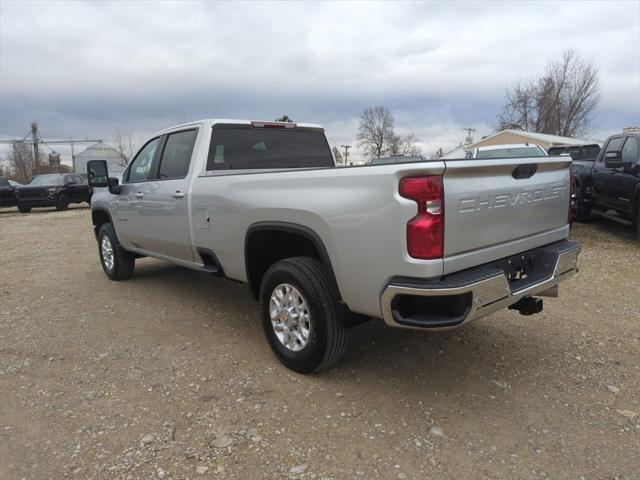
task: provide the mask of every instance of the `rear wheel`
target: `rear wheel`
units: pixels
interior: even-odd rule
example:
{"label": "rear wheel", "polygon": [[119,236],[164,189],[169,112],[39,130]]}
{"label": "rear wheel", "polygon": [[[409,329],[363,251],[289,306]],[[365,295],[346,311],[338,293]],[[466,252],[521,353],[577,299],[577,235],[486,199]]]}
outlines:
{"label": "rear wheel", "polygon": [[347,330],[341,317],[341,312],[336,293],[321,262],[314,258],[304,257],[297,257],[279,261],[270,267],[265,274],[261,284],[260,295],[263,328],[271,348],[280,361],[290,369],[300,373],[309,373],[329,367],[340,359],[346,348]]}
{"label": "rear wheel", "polygon": [[18,208],[19,212],[24,213],[29,213],[31,211],[31,207],[21,206],[23,205],[18,205]]}
{"label": "rear wheel", "polygon": [[636,235],[639,240],[640,238],[640,202],[638,202],[638,204],[636,208],[635,217],[635,225]]}
{"label": "rear wheel", "polygon": [[111,224],[108,223],[101,226],[98,236],[99,253],[102,266],[105,273],[111,280],[117,281],[126,279],[132,276],[135,268],[135,255],[123,249],[118,242],[115,232]]}
{"label": "rear wheel", "polygon": [[576,193],[575,191],[576,199],[576,213],[575,218],[577,222],[585,223],[594,219],[591,212],[591,206],[587,203],[584,202],[584,198],[582,190],[579,186],[576,185]]}

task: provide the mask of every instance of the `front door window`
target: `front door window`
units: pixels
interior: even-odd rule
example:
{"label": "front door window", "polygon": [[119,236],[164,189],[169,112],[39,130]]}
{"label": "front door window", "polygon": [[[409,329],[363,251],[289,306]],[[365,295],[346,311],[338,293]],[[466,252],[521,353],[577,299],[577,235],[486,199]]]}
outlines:
{"label": "front door window", "polygon": [[127,181],[130,183],[134,183],[143,182],[147,180],[151,171],[151,168],[154,157],[159,144],[160,139],[156,138],[145,145],[145,146],[134,159],[130,167]]}

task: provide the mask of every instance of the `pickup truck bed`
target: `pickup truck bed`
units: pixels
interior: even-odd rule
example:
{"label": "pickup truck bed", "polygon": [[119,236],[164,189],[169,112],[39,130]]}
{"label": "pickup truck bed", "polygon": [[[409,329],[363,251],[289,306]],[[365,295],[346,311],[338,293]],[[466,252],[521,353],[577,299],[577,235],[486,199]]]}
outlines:
{"label": "pickup truck bed", "polygon": [[[91,203],[103,268],[112,279],[131,275],[136,256],[151,256],[246,283],[263,306],[263,327],[278,358],[295,371],[307,372],[326,367],[338,359],[345,345],[346,329],[354,315],[383,318],[390,326],[429,329],[450,328],[511,305],[523,312],[535,313],[542,305],[531,297],[539,293],[554,294],[554,286],[575,272],[579,245],[568,240],[570,202],[569,157],[432,161],[335,169],[321,126],[221,120],[208,120],[164,130],[144,146],[120,181],[107,180],[106,165],[90,164],[89,176],[96,192]],[[167,159],[166,146],[180,142],[171,136],[193,137],[182,178],[170,179],[159,176]],[[146,179],[134,178],[144,161],[151,165]],[[149,160],[144,160],[145,151],[155,141],[157,146]],[[118,260],[113,253],[120,255],[125,275],[116,275]],[[103,252],[113,252],[107,261]]]}

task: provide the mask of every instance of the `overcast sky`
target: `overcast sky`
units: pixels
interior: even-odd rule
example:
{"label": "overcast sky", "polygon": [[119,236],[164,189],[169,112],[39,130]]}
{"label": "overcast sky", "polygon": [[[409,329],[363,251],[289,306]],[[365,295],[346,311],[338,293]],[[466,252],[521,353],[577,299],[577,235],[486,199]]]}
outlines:
{"label": "overcast sky", "polygon": [[354,144],[359,115],[366,106],[385,105],[395,114],[397,131],[416,133],[427,155],[440,146],[449,150],[465,137],[462,127],[475,127],[477,138],[493,131],[505,87],[514,81],[534,77],[566,48],[575,48],[582,57],[599,65],[602,97],[590,134],[601,138],[626,126],[640,126],[640,2],[438,2],[434,3],[254,2],[33,2],[0,0],[0,138],[24,137],[33,119],[39,122],[43,137],[96,137],[111,141],[116,128],[136,134],[140,139],[154,131],[179,122],[208,117],[271,119],[286,113],[295,120],[325,124],[331,145]]}

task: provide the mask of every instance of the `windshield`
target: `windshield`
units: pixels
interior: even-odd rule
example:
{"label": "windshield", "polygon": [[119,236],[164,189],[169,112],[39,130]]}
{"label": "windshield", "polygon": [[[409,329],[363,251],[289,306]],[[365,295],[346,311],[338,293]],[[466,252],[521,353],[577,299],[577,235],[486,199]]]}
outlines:
{"label": "windshield", "polygon": [[600,146],[591,145],[593,146],[579,147],[561,147],[553,148],[549,149],[549,154],[553,156],[558,156],[564,154],[569,154],[573,160],[594,160],[598,155],[600,151]]}
{"label": "windshield", "polygon": [[31,180],[30,185],[47,185],[60,186],[64,185],[64,177],[61,175],[57,175],[53,174],[51,175],[40,175],[35,177]]}
{"label": "windshield", "polygon": [[504,158],[537,157],[542,157],[546,156],[542,149],[535,147],[516,147],[512,148],[505,148],[489,150],[482,150],[477,152],[477,158]]}

